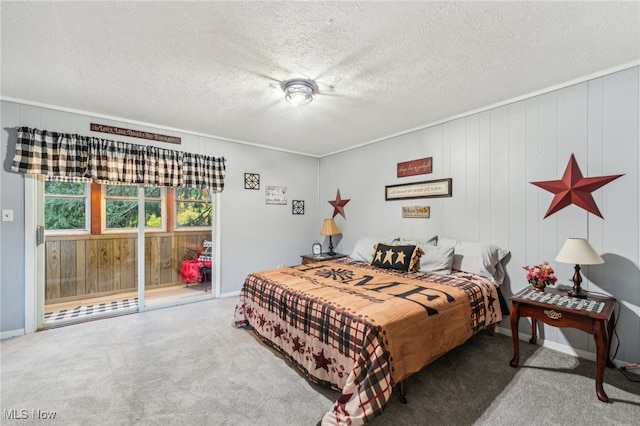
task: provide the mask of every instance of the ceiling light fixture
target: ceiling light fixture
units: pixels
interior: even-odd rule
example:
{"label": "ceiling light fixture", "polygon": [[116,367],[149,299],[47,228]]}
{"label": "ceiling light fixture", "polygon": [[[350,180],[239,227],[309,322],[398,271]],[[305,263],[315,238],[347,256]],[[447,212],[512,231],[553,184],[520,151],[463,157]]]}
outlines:
{"label": "ceiling light fixture", "polygon": [[316,86],[313,81],[301,79],[294,79],[283,82],[281,87],[285,93],[285,100],[295,106],[304,105],[310,103],[313,99],[316,90]]}

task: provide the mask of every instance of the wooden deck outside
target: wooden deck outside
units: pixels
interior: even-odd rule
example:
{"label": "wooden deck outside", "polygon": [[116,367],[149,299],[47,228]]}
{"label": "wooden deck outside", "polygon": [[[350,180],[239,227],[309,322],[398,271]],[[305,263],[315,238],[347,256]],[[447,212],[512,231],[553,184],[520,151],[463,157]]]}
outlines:
{"label": "wooden deck outside", "polygon": [[[47,236],[45,244],[45,305],[113,295],[135,291],[137,287],[137,234],[114,234],[110,235]],[[145,289],[148,290],[180,285],[179,273],[182,261],[194,255],[205,239],[211,239],[210,233],[196,232],[152,233],[145,236]]]}

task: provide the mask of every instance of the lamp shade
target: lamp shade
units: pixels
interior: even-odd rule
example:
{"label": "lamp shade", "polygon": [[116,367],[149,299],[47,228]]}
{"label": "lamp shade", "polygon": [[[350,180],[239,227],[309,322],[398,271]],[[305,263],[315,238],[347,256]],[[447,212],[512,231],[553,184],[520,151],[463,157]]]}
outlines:
{"label": "lamp shade", "polygon": [[590,265],[593,264],[601,264],[605,262],[593,248],[585,238],[568,238],[558,253],[555,260],[562,263]]}
{"label": "lamp shade", "polygon": [[324,219],[321,231],[320,230],[320,235],[330,236],[332,235],[336,235],[341,233],[340,229],[337,226],[333,218],[329,218],[331,219]]}

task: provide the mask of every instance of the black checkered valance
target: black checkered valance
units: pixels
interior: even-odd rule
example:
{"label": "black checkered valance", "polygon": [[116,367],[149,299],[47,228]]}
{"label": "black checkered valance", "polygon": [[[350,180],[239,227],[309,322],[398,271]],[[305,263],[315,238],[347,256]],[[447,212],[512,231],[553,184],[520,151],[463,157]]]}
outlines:
{"label": "black checkered valance", "polygon": [[45,175],[48,179],[70,181],[85,181],[92,180],[102,183],[112,183],[154,186],[209,188],[213,192],[220,192],[224,189],[225,159],[166,149],[145,145],[140,145],[72,134],[59,133],[20,126],[12,168],[15,172]]}

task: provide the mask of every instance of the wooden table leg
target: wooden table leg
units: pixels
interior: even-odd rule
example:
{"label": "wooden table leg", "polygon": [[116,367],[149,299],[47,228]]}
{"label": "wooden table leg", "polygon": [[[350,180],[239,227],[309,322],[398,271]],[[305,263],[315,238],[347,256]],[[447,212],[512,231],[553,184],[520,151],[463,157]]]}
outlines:
{"label": "wooden table leg", "polygon": [[609,348],[606,328],[605,327],[605,320],[596,320],[594,326],[594,338],[596,346],[596,393],[600,401],[609,402],[609,399],[603,388],[604,367],[608,358],[608,348]]}
{"label": "wooden table leg", "polygon": [[533,318],[531,318],[532,326],[532,336],[529,341],[532,344],[536,344],[537,340],[537,320]]}
{"label": "wooden table leg", "polygon": [[514,356],[510,362],[510,366],[514,368],[518,366],[519,358],[519,344],[518,333],[519,311],[519,304],[516,302],[512,302],[510,313],[510,324],[511,328],[514,351]]}
{"label": "wooden table leg", "polygon": [[614,368],[615,367],[611,360],[610,355],[610,351],[613,332],[613,330],[615,322],[615,312],[612,312],[612,315],[610,319],[607,323],[607,336],[608,338],[607,347],[606,366],[610,368]]}

